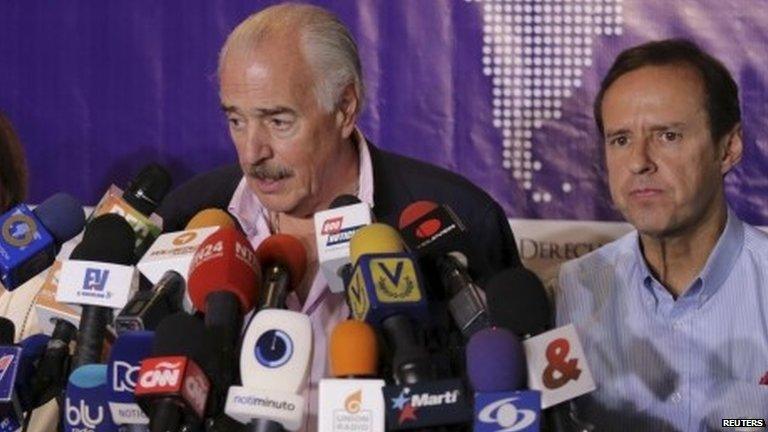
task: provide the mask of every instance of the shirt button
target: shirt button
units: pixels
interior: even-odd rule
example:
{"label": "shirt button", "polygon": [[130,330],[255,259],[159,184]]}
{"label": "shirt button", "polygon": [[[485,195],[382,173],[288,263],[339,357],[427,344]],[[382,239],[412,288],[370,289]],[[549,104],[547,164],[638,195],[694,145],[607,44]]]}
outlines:
{"label": "shirt button", "polygon": [[681,330],[683,327],[683,323],[680,321],[676,321],[672,324],[672,328],[675,330]]}
{"label": "shirt button", "polygon": [[675,393],[671,395],[670,401],[675,404],[676,404],[680,403],[682,399],[682,395],[678,392],[675,392]]}

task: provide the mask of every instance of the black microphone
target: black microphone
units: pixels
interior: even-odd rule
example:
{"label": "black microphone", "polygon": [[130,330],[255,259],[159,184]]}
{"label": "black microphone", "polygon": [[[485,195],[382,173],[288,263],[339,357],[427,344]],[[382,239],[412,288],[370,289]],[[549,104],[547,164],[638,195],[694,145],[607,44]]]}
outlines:
{"label": "black microphone", "polygon": [[186,287],[186,283],[183,277],[176,271],[168,270],[153,288],[148,290],[139,290],[121,311],[115,319],[115,329],[118,335],[128,331],[154,330],[164,317],[183,310],[183,298]]}
{"label": "black microphone", "polygon": [[332,209],[356,204],[361,203],[361,200],[356,196],[349,194],[338,195],[330,204],[328,209]]}
{"label": "black microphone", "polygon": [[[550,330],[553,326],[553,316],[544,285],[535,273],[525,268],[511,268],[503,271],[491,278],[486,286],[486,293],[489,310],[493,324],[510,330],[519,337],[525,339],[533,337]],[[594,426],[578,419],[575,403],[571,400],[544,410],[544,431],[555,432],[588,432],[594,429]]]}
{"label": "black microphone", "polygon": [[481,288],[476,284],[469,272],[469,263],[467,257],[463,251],[468,240],[468,232],[456,214],[448,206],[441,206],[429,201],[417,201],[405,208],[399,217],[399,228],[406,242],[420,257],[419,263],[426,275],[439,275],[439,280],[428,280],[443,287],[443,293],[448,301],[448,310],[454,322],[466,340],[478,331],[489,326],[490,321]]}
{"label": "black microphone", "polygon": [[285,309],[285,300],[289,291],[295,289],[302,279],[307,265],[306,252],[301,242],[293,236],[286,234],[274,234],[263,241],[256,250],[256,256],[262,271],[261,296],[259,309]]}
{"label": "black microphone", "polygon": [[35,406],[39,406],[62,394],[66,387],[71,360],[70,353],[70,345],[77,336],[77,327],[65,320],[57,319],[51,336],[47,343],[46,347],[38,366],[36,375],[32,378],[32,399]]}
{"label": "black microphone", "polygon": [[152,214],[170,190],[172,182],[171,177],[167,170],[161,166],[153,163],[145,166],[133,179],[125,190],[122,198],[135,209],[147,216]]}
{"label": "black microphone", "polygon": [[15,338],[15,324],[10,319],[0,316],[0,345],[13,345]]}
{"label": "black microphone", "polygon": [[164,319],[158,326],[153,339],[151,356],[142,361],[135,389],[136,400],[150,419],[149,427],[152,432],[162,432],[177,431],[185,423],[194,428],[202,423],[212,385],[208,377],[215,350],[210,346],[211,335],[200,320],[183,312],[179,312]]}
{"label": "black microphone", "polygon": [[[82,242],[73,251],[69,259],[62,267],[63,274],[67,265],[76,261],[83,261],[85,266],[84,273],[79,286],[71,286],[67,284],[60,284],[57,299],[64,289],[74,292],[72,298],[84,297],[78,336],[76,356],[73,368],[100,361],[103,345],[103,341],[112,312],[112,307],[92,304],[91,300],[111,302],[120,298],[116,291],[123,291],[126,297],[133,281],[123,279],[115,283],[116,276],[110,277],[110,272],[116,270],[102,264],[114,264],[122,266],[131,266],[135,261],[134,251],[135,237],[134,231],[123,218],[115,214],[105,214],[94,219],[87,225]],[[122,305],[111,304],[118,307],[125,305],[124,301]],[[111,283],[111,288],[106,286]]]}
{"label": "black microphone", "polygon": [[486,286],[486,298],[492,323],[497,326],[507,328],[521,338],[526,338],[538,335],[550,329],[553,323],[553,317],[549,300],[542,282],[533,272],[524,268],[509,268],[495,275],[489,280]]}

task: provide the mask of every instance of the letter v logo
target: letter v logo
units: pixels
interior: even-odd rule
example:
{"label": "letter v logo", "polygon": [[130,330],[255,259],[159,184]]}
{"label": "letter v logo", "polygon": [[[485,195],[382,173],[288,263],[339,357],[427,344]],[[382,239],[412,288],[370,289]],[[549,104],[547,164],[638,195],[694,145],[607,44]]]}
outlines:
{"label": "letter v logo", "polygon": [[383,262],[378,262],[377,264],[381,270],[394,285],[398,286],[403,271],[404,261],[400,260],[396,264],[394,275],[390,270]]}

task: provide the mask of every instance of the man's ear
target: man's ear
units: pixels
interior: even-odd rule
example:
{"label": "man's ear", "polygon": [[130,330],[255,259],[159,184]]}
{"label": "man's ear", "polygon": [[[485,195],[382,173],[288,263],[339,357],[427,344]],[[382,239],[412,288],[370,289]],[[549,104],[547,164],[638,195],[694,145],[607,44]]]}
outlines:
{"label": "man's ear", "polygon": [[358,111],[360,101],[356,91],[354,83],[350,83],[343,90],[337,107],[336,120],[341,128],[343,138],[346,139],[350,137],[355,127]]}
{"label": "man's ear", "polygon": [[733,128],[723,139],[724,141],[720,150],[719,159],[721,166],[721,173],[724,175],[730,171],[735,165],[739,163],[742,157],[743,151],[742,128],[740,123],[737,123]]}

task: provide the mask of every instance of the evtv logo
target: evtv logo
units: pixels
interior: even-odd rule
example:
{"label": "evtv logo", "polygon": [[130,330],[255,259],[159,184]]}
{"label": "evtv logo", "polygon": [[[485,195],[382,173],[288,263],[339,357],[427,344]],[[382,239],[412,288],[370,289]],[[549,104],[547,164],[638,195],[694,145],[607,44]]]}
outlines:
{"label": "evtv logo", "polygon": [[106,269],[91,268],[87,268],[85,272],[83,283],[83,291],[97,291],[99,292],[104,291],[107,283],[110,271]]}

